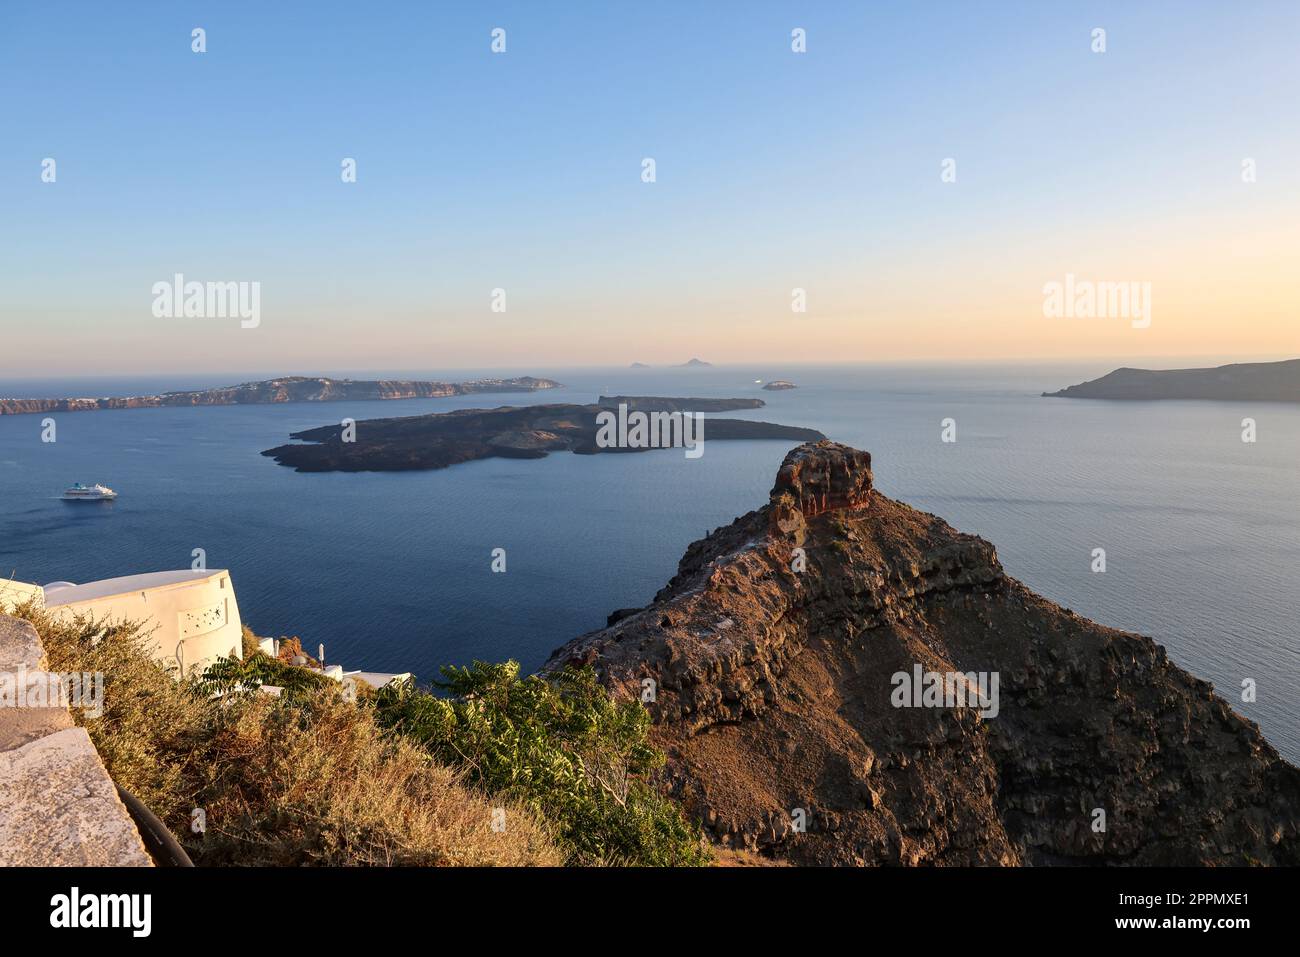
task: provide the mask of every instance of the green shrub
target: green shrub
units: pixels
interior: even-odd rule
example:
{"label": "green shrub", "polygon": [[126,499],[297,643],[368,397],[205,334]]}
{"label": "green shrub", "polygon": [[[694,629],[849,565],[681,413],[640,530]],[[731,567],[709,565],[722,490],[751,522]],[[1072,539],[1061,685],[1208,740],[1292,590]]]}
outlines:
{"label": "green shrub", "polygon": [[519,677],[519,665],[512,661],[501,664],[476,662],[469,668],[446,667],[438,687],[449,693],[448,699],[418,690],[409,683],[377,690],[372,703],[380,724],[422,744],[439,760],[465,770],[471,779],[495,793],[509,795],[533,807],[554,828],[557,841],[575,864],[699,865],[709,861],[699,830],[686,822],[678,808],[654,789],[649,779],[665,758],[648,743],[650,716],[638,701],[614,702],[590,669],[566,670],[548,677]]}
{"label": "green shrub", "polygon": [[264,685],[284,688],[283,696],[289,699],[299,699],[320,688],[338,688],[339,684],[321,673],[303,667],[291,666],[258,650],[243,659],[221,658],[207,668],[197,680],[198,689],[208,694],[236,691],[255,691]]}

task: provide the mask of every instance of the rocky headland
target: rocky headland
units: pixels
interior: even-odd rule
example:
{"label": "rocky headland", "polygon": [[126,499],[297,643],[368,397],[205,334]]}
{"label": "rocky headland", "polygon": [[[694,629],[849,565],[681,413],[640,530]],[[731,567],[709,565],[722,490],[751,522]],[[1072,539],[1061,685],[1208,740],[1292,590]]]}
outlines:
{"label": "rocky headland", "polygon": [[1104,376],[1051,393],[1044,392],[1043,396],[1050,397],[1128,400],[1190,399],[1197,400],[1300,402],[1300,358],[1278,362],[1233,364],[1210,368],[1159,370],[1120,368]]}
{"label": "rocky headland", "polygon": [[453,396],[469,394],[530,392],[559,387],[560,382],[529,376],[504,379],[489,378],[459,383],[411,380],[360,380],[291,376],[211,389],[130,397],[41,399],[0,399],[0,414],[19,414],[141,408],[361,400],[394,400]]}
{"label": "rocky headland", "polygon": [[[823,441],[799,446],[785,457],[767,503],[688,547],[676,574],[645,608],[616,611],[607,627],[559,648],[546,667],[591,664],[614,693],[648,700],[656,742],[669,756],[662,783],[720,846],[795,864],[1112,865],[1300,865],[1300,774],[1207,683],[1178,668],[1152,639],[1099,625],[1030,591],[1005,573],[991,544],[874,490],[869,453]],[[900,679],[920,673],[959,676],[993,693],[928,707],[909,695],[897,696]]]}

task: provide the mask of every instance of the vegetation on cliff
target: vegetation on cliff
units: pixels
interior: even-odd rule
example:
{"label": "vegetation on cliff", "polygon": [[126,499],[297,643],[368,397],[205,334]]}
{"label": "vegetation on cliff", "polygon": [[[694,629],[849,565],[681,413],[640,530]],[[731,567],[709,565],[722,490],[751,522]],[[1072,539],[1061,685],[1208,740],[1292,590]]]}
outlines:
{"label": "vegetation on cliff", "polygon": [[[521,678],[516,663],[445,669],[447,699],[405,685],[348,698],[339,682],[261,653],[247,629],[243,660],[222,659],[196,679],[179,681],[146,652],[144,632],[136,626],[109,626],[86,617],[63,621],[29,605],[18,612],[40,632],[51,671],[104,674],[103,714],[92,718],[73,708],[74,719],[87,728],[113,780],[137,796],[164,821],[199,865],[431,865],[690,864],[707,862],[701,836],[650,783],[664,756],[647,744],[649,717],[639,702],[614,703],[589,670],[567,672],[549,679]],[[284,689],[278,698],[259,692],[262,684]],[[203,811],[204,829],[192,829],[196,809]]]}
{"label": "vegetation on cliff", "polygon": [[[409,741],[383,731],[368,708],[346,701],[335,683],[279,698],[257,693],[212,698],[198,681],[179,682],[148,656],[138,627],[109,627],[85,618],[61,622],[30,606],[19,613],[38,628],[52,671],[104,673],[103,715],[92,719],[74,708],[73,717],[87,729],[113,780],[137,796],[166,823],[198,865],[557,865],[565,858],[534,814],[520,802],[492,797]],[[204,833],[192,830],[195,808],[203,811]],[[273,668],[270,658],[256,666]]]}
{"label": "vegetation on cliff", "polygon": [[545,678],[520,676],[517,662],[498,664],[476,662],[469,668],[444,667],[440,688],[451,696],[444,698],[414,689],[409,683],[376,691],[375,710],[381,723],[426,746],[439,759],[468,772],[473,781],[530,806],[555,828],[555,837],[574,864],[622,863],[661,866],[705,864],[708,860],[700,832],[684,819],[679,809],[652,787],[651,775],[664,764],[664,756],[649,744],[650,717],[638,700],[613,701],[590,669],[563,669]]}
{"label": "vegetation on cliff", "polygon": [[199,682],[201,689],[209,694],[258,691],[263,685],[283,688],[282,695],[300,701],[325,688],[337,687],[335,682],[319,672],[289,664],[280,659],[271,657],[254,648],[251,652],[245,648],[243,659],[231,658],[221,659],[206,670]]}

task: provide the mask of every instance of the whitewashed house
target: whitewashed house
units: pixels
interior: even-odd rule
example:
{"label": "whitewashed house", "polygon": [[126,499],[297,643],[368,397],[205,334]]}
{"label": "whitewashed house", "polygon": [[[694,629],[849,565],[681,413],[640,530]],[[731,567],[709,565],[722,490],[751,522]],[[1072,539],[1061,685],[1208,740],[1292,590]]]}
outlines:
{"label": "whitewashed house", "polygon": [[[242,658],[242,622],[228,569],[167,571],[108,579],[82,584],[60,581],[43,586],[0,579],[0,613],[32,600],[58,615],[85,615],[108,623],[139,622],[153,658],[185,676],[201,671],[221,657]],[[411,673],[386,673],[344,669],[338,665],[327,665],[318,671],[345,685],[357,679],[377,689],[392,682],[411,679]],[[273,657],[278,656],[279,642],[275,638],[260,639],[261,650]]]}
{"label": "whitewashed house", "polygon": [[228,570],[172,570],[78,584],[60,581],[41,586],[12,582],[0,582],[0,611],[34,597],[55,614],[85,614],[110,623],[141,622],[152,657],[187,674],[205,667],[220,657],[242,657],[242,622]]}

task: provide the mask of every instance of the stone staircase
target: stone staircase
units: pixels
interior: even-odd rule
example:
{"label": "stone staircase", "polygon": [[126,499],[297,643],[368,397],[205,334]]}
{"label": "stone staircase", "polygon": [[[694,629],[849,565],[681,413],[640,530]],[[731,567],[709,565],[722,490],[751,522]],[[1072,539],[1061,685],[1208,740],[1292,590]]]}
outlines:
{"label": "stone staircase", "polygon": [[76,726],[67,707],[18,707],[20,682],[30,687],[49,683],[44,650],[35,629],[27,622],[0,613],[0,866],[149,866],[153,865],[138,832],[85,729]]}

